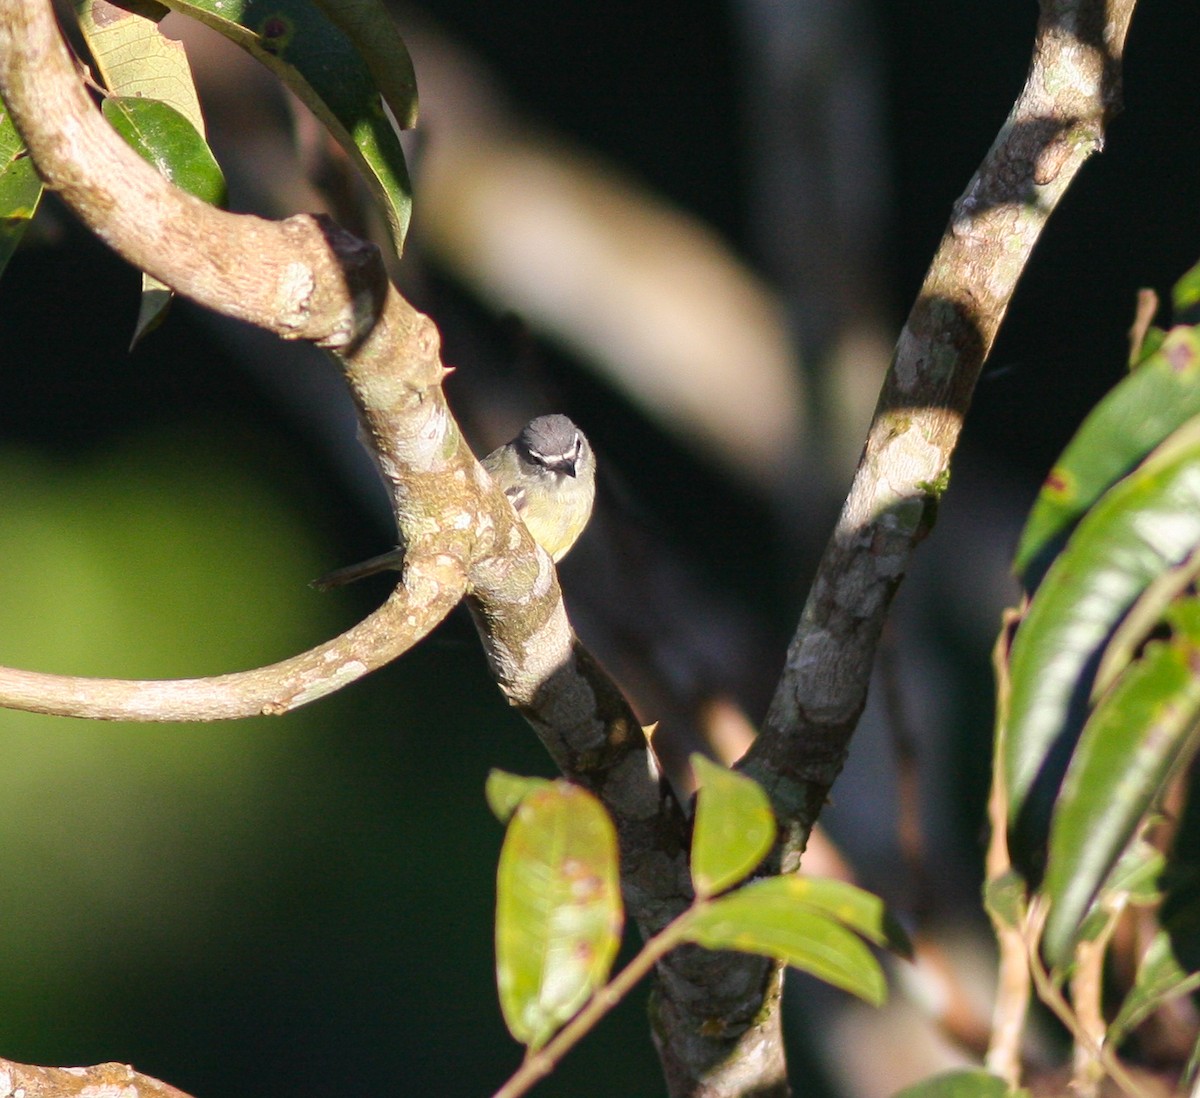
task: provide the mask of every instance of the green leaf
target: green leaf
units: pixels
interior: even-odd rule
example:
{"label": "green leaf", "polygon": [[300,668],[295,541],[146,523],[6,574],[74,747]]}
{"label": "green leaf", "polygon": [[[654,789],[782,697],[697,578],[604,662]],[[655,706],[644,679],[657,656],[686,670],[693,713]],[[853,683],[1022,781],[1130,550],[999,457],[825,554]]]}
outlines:
{"label": "green leaf", "polygon": [[1015,858],[1045,842],[1050,809],[1083,721],[1095,669],[1104,644],[1117,623],[1156,576],[1180,562],[1200,541],[1200,420],[1193,420],[1174,433],[1142,466],[1109,491],[1079,525],[1066,549],[1055,561],[1016,632],[1010,655],[1011,694],[1003,741],[1005,772]]}
{"label": "green leaf", "polygon": [[1185,764],[1195,750],[1200,703],[1200,636],[1179,632],[1167,642],[1152,642],[1099,704],[1085,726],[1065,777],[1052,822],[1047,871],[1042,891],[1052,900],[1043,940],[1044,952],[1053,965],[1068,962],[1079,923],[1172,773]]}
{"label": "green leaf", "polygon": [[1167,930],[1158,930],[1141,960],[1133,986],[1125,998],[1107,1033],[1106,1043],[1115,1048],[1148,1017],[1167,1001],[1200,988],[1200,973],[1185,969],[1175,955],[1171,935]]}
{"label": "green leaf", "polygon": [[711,950],[733,950],[764,955],[803,971],[878,1006],[886,1000],[886,984],[879,963],[859,938],[831,919],[803,909],[793,910],[783,918],[770,918],[766,912],[755,909],[723,911],[721,907],[736,900],[738,893],[714,902],[714,908],[700,912],[695,920],[688,922],[684,938]]}
{"label": "green leaf", "polygon": [[784,875],[755,882],[723,897],[699,905],[681,921],[681,937],[710,949],[742,951],[765,955],[805,971],[878,1005],[887,993],[880,964],[850,928],[880,944],[888,944],[902,953],[909,949],[906,937],[888,916],[880,899],[844,882]]}
{"label": "green leaf", "polygon": [[1179,1078],[1179,1084],[1182,1093],[1194,1094],[1198,1073],[1200,1073],[1200,1036],[1198,1036],[1193,1045],[1187,1061]]}
{"label": "green leaf", "polygon": [[1197,263],[1184,274],[1175,285],[1173,289],[1172,299],[1174,316],[1177,323],[1200,323],[1200,263]]}
{"label": "green leaf", "polygon": [[1097,670],[1091,693],[1093,702],[1109,689],[1115,680],[1133,661],[1138,651],[1164,619],[1169,609],[1200,577],[1200,546],[1198,546],[1176,567],[1165,570],[1153,579],[1142,592],[1120,623],[1107,644]]}
{"label": "green leaf", "polygon": [[893,1098],[1003,1098],[1010,1093],[1006,1082],[1001,1078],[981,1069],[961,1069],[935,1075],[897,1092]]}
{"label": "green leaf", "polygon": [[1200,329],[1186,326],[1173,329],[1153,354],[1147,356],[1133,372],[1109,392],[1090,413],[1049,474],[1030,513],[1015,556],[1014,569],[1029,592],[1037,588],[1077,522],[1109,488],[1187,420],[1200,412]]}
{"label": "green leaf", "polygon": [[379,0],[315,0],[323,14],[349,37],[368,67],[383,98],[401,129],[411,129],[416,125],[418,105],[416,77],[411,58],[388,10]]}
{"label": "green leaf", "polygon": [[705,898],[730,887],[749,875],[770,850],[776,834],[774,819],[767,796],[758,783],[694,753],[690,761],[699,783],[691,849],[691,876],[697,897]]}
{"label": "green leaf", "polygon": [[226,192],[224,177],[207,144],[190,122],[176,108],[160,101],[136,97],[113,96],[103,99],[101,111],[125,141],[167,179],[194,196],[213,205],[223,204]]}
{"label": "green leaf", "polygon": [[1008,870],[999,876],[986,882],[984,888],[984,906],[989,915],[1000,925],[1012,929],[1018,929],[1023,923],[1027,906],[1026,882],[1020,874],[1012,870]]}
{"label": "green leaf", "polygon": [[831,917],[878,945],[884,946],[901,956],[911,959],[912,947],[906,934],[878,896],[845,881],[829,878],[791,875],[773,879],[787,884],[776,884],[768,880],[750,887],[761,889],[761,895],[769,895],[774,891],[782,891],[796,901],[814,910]]}
{"label": "green leaf", "polygon": [[[125,141],[167,179],[194,196],[213,205],[223,205],[226,198],[226,186],[223,174],[207,143],[188,118],[169,103],[133,96],[110,96],[102,101],[102,112]],[[143,274],[143,291],[131,348],[162,322],[173,296],[170,288],[152,276]]]}
{"label": "green leaf", "polygon": [[[205,138],[205,124],[187,55],[182,43],[161,33],[159,24],[170,10],[152,0],[124,0],[120,5],[104,0],[75,0],[80,28],[101,78],[114,96],[136,101],[157,101],[174,109],[188,121],[202,143]],[[172,300],[172,290],[159,280],[143,272],[141,301],[130,349],[161,324]],[[185,179],[197,172],[204,181],[198,185],[207,190],[219,188],[218,197],[201,196],[216,204],[224,204],[225,184],[212,153],[205,147],[206,153],[182,152],[193,163],[180,173]],[[171,157],[170,149],[160,150],[157,156],[142,148],[139,152],[152,163]],[[214,169],[219,182],[214,185],[212,175]],[[168,178],[177,179],[175,174],[164,172]]]}
{"label": "green leaf", "polygon": [[623,918],[619,891],[616,831],[597,798],[563,780],[526,794],[509,822],[498,867],[496,929],[497,979],[503,1016],[514,1038],[533,1049],[539,1048],[586,1003],[595,990],[605,982],[619,944]]}
{"label": "green leaf", "polygon": [[[1127,845],[1103,886],[1105,892],[1122,893],[1128,896],[1129,903],[1138,906],[1151,906],[1161,903],[1163,896],[1161,881],[1166,867],[1166,859],[1162,851],[1140,837]],[[1159,818],[1155,813],[1150,813],[1145,819],[1143,831]]]}
{"label": "green leaf", "polygon": [[123,0],[120,5],[104,0],[75,0],[80,27],[99,73],[107,89],[115,95],[155,100],[169,104],[185,117],[201,136],[205,136],[205,125],[189,62],[182,43],[161,33],[158,25],[169,9],[151,0]]}
{"label": "green leaf", "polygon": [[2,273],[21,240],[39,205],[43,189],[42,183],[2,100],[0,100],[0,273]]}
{"label": "green leaf", "polygon": [[553,787],[555,783],[549,779],[516,775],[499,769],[493,768],[488,775],[485,786],[485,795],[488,806],[501,823],[507,824],[523,799],[531,793]]}
{"label": "green leaf", "polygon": [[[360,171],[386,216],[396,252],[401,252],[411,213],[411,187],[400,141],[386,114],[374,78],[351,40],[308,0],[169,0],[167,6],[210,26],[263,63],[298,96],[339,143]],[[412,114],[401,105],[398,119]]]}
{"label": "green leaf", "polygon": [[[1100,888],[1074,933],[1073,946],[1076,953],[1080,944],[1096,942],[1111,932],[1114,918],[1126,904],[1147,906],[1161,902],[1162,892],[1159,885],[1165,862],[1161,853],[1139,838],[1128,845]],[[1063,949],[1051,965],[1055,976],[1064,976],[1072,970],[1074,956]]]}
{"label": "green leaf", "polygon": [[1136,360],[1130,364],[1134,367],[1139,366],[1150,359],[1162,346],[1165,341],[1167,334],[1165,330],[1156,326],[1150,326],[1144,336]]}

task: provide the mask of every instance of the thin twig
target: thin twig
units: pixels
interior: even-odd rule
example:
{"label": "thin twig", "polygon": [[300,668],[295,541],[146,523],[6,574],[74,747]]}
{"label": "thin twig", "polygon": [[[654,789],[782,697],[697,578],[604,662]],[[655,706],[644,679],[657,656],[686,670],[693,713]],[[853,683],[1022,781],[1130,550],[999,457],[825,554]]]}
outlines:
{"label": "thin twig", "polygon": [[606,985],[598,990],[584,1007],[545,1046],[526,1057],[518,1071],[495,1093],[494,1098],[518,1098],[553,1070],[566,1054],[649,973],[662,958],[680,943],[678,929],[682,924],[682,917],[646,943],[634,958]]}
{"label": "thin twig", "polygon": [[[999,957],[991,1039],[985,1060],[988,1070],[1004,1079],[1011,1090],[1017,1090],[1021,1081],[1021,1046],[1030,999],[1031,979],[1024,940],[1015,911],[1001,912],[989,903],[988,910],[997,940]],[[986,881],[990,889],[999,889],[1011,873],[1012,867],[1007,842],[1008,801],[1003,769],[1003,731],[1005,727],[1010,687],[1008,656],[1013,632],[1022,615],[1020,609],[1006,612],[993,652],[992,659],[997,688],[996,734],[993,751],[991,786],[987,809],[990,832],[986,857]]]}
{"label": "thin twig", "polygon": [[1035,904],[1030,910],[1024,931],[1027,961],[1039,999],[1051,1010],[1072,1036],[1073,1040],[1087,1051],[1129,1098],[1144,1098],[1143,1092],[1109,1048],[1098,1044],[1081,1024],[1078,1017],[1042,963],[1039,953],[1041,930],[1048,908],[1043,904]]}
{"label": "thin twig", "polygon": [[1071,1088],[1079,1098],[1089,1098],[1097,1094],[1105,1065],[1095,1057],[1093,1050],[1107,1048],[1105,1039],[1108,1027],[1102,1007],[1105,959],[1114,930],[1125,907],[1125,902],[1119,902],[1107,914],[1107,920],[1101,932],[1094,937],[1080,941],[1075,950],[1075,967],[1071,979],[1071,999],[1080,1030],[1088,1035],[1088,1045],[1076,1044]]}

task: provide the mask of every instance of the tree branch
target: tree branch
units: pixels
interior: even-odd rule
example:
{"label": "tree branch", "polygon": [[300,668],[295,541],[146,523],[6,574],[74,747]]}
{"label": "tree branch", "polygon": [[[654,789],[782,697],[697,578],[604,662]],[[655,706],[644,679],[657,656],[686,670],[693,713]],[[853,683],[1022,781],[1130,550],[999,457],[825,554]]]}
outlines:
{"label": "tree branch", "polygon": [[[614,818],[620,839],[623,884],[630,912],[649,936],[670,921],[690,902],[685,817],[665,783],[635,716],[619,689],[581,646],[569,626],[553,566],[470,452],[446,404],[441,386],[445,373],[437,329],[390,285],[377,249],[351,237],[325,219],[299,215],[279,224],[213,209],[176,190],[121,142],[84,93],[46,2],[0,0],[0,91],[43,179],[118,253],[199,304],[290,338],[304,338],[333,351],[344,372],[392,500],[406,555],[401,589],[377,613],[335,641],[272,667],[216,678],[157,683],[92,680],[17,672],[0,672],[0,701],[61,714],[151,720],[207,719],[290,708],[330,691],[398,654],[422,635],[465,591],[501,689],[530,722],[565,773],[598,793]],[[681,977],[672,985],[695,999],[705,996],[705,987]],[[720,1016],[724,1005],[718,994],[709,1007]]]}
{"label": "tree branch", "polygon": [[[307,339],[338,354],[389,489],[408,554],[403,590],[445,568],[455,599],[463,579],[496,676],[567,774],[596,790],[617,819],[630,912],[651,932],[687,901],[686,828],[624,697],[577,642],[567,622],[554,570],[471,455],[444,401],[439,340],[435,327],[393,290],[376,250],[321,218],[300,215],[279,224],[211,209],[172,188],[112,134],[81,88],[46,4],[0,0],[0,90],[42,176],[101,238],[127,259],[203,305],[290,338]],[[1086,156],[1097,147],[1118,97],[1120,55],[1134,0],[1044,0],[1029,81],[996,143],[960,201],[898,345],[858,472],[798,628],[762,735],[744,764],[767,787],[786,832],[781,864],[792,868],[841,765],[863,704],[881,623],[913,549],[928,530],[976,379],[1018,278],[1044,223]],[[784,1094],[776,973],[759,960],[679,950],[664,962],[654,1025],[674,1095]],[[353,677],[349,660],[330,659],[339,683],[321,682],[317,664],[356,630],[277,668],[296,694],[267,692],[262,704],[299,704]],[[397,597],[358,627],[362,638],[414,613],[408,598]],[[197,685],[168,684],[199,706],[212,703]]]}
{"label": "tree branch", "polygon": [[400,656],[432,630],[460,602],[466,579],[455,564],[420,561],[407,569],[402,583],[382,607],[338,637],[305,652],[275,664],[246,671],[202,678],[174,680],[127,680],[58,675],[0,667],[0,706],[60,716],[132,721],[203,721],[283,714],[325,696]]}
{"label": "tree branch", "polygon": [[639,724],[619,690],[582,648],[569,626],[553,566],[471,454],[444,400],[440,339],[432,320],[416,311],[389,283],[378,251],[323,219],[300,215],[279,223],[217,210],[174,188],[123,143],[85,95],[47,3],[0,0],[0,91],[43,178],[115,251],[207,308],[332,349],[345,374],[392,500],[406,555],[402,585],[380,610],[340,638],[272,667],[211,678],[154,683],[74,678],[12,671],[0,672],[0,702],[61,714],[149,720],[204,719],[283,711],[331,691],[401,653],[437,622],[466,590],[501,688],[533,725],[564,772],[599,792],[615,817],[631,864],[654,833],[676,870],[648,874],[632,895],[657,898],[666,906],[644,924],[656,930],[687,904],[683,816],[664,785]]}
{"label": "tree branch", "polygon": [[958,202],[896,347],[849,496],[822,560],[760,736],[743,761],[744,769],[768,788],[785,833],[781,863],[793,869],[843,762],[865,701],[881,627],[915,547],[933,526],[938,501],[948,482],[950,462],[981,369],[1025,265],[1049,217],[1087,157],[1102,147],[1105,126],[1120,106],[1120,56],[1136,0],[1043,0],[1033,55],[1025,86],[988,154]]}
{"label": "tree branch", "polygon": [[[1104,127],[1119,107],[1121,53],[1136,0],[1043,0],[1027,83],[988,154],[958,202],[897,345],[847,501],[820,565],[760,736],[739,765],[767,789],[782,830],[776,868],[793,870],[844,761],[865,700],[882,625],[915,547],[932,528],[938,501],[948,482],[950,461],[980,372],[1026,262],[1050,215],[1087,157],[1102,146]],[[767,1098],[790,1093],[777,1061],[754,1059],[778,1042],[778,979],[754,957],[729,959],[719,973],[727,1002],[737,1002],[716,1033],[708,1002],[679,993],[655,1007],[654,1026],[672,1095],[709,1098],[752,1092]]]}
{"label": "tree branch", "polygon": [[[843,765],[865,701],[882,626],[915,547],[934,525],[937,503],[948,482],[950,462],[980,372],[1020,276],[1045,223],[1087,157],[1102,146],[1104,128],[1120,105],[1120,57],[1136,0],[1043,0],[1032,59],[1024,88],[988,154],[958,202],[896,347],[847,501],[821,561],[760,736],[739,765],[767,789],[782,830],[776,868],[795,870],[812,828]],[[687,1079],[697,1064],[675,1064],[681,1076],[672,1082],[672,1094],[713,1096],[745,1091],[719,1089],[724,1078],[736,1079],[740,1065],[733,1057]],[[700,1010],[677,1020],[681,1031],[664,1037],[676,1049],[705,1031]],[[754,1026],[767,1029],[778,1016],[778,997],[768,983]],[[782,1080],[759,1094],[788,1094]],[[753,959],[746,958],[747,976],[754,976]]]}
{"label": "tree branch", "polygon": [[89,1067],[55,1068],[27,1065],[0,1059],[0,1098],[95,1098],[102,1095],[119,1095],[123,1098],[190,1098],[186,1093],[151,1077],[137,1073],[129,1066],[117,1063],[107,1063]]}
{"label": "tree branch", "polygon": [[[616,686],[583,650],[567,622],[556,574],[508,502],[473,458],[444,400],[440,339],[432,320],[416,311],[389,283],[378,251],[320,218],[298,216],[280,224],[217,210],[174,188],[123,143],[85,95],[47,4],[0,0],[0,90],[43,178],[117,252],[207,308],[257,324],[287,338],[304,338],[333,350],[345,374],[391,497],[406,552],[402,592],[348,634],[297,658],[255,672],[165,684],[60,678],[54,712],[93,716],[81,697],[90,690],[94,706],[131,719],[202,719],[297,705],[336,686],[402,651],[433,623],[424,611],[470,590],[476,620],[503,691],[542,735],[550,752],[566,773],[599,790],[619,821],[635,821],[640,840],[668,798],[635,717]],[[686,882],[681,813],[671,810],[672,848]],[[52,690],[54,675],[8,680],[27,702],[33,686]],[[245,700],[228,701],[230,687],[246,690]],[[371,641],[387,656],[365,652]],[[318,683],[323,663],[330,681]]]}

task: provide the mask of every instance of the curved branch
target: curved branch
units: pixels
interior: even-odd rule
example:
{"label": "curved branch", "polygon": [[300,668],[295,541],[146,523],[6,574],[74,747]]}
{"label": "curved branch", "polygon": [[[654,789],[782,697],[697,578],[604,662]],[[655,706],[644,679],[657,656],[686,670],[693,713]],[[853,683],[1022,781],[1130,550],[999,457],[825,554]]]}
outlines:
{"label": "curved branch", "polygon": [[[148,720],[208,720],[287,710],[328,693],[401,654],[440,621],[466,590],[465,564],[474,550],[455,523],[460,512],[437,493],[440,483],[455,474],[463,484],[472,459],[441,398],[442,367],[436,329],[391,287],[378,249],[354,238],[323,218],[299,216],[280,223],[214,209],[171,185],[125,145],[87,97],[46,3],[0,2],[0,91],[42,177],[113,250],[204,306],[265,328],[285,338],[302,338],[337,351],[373,437],[389,439],[382,463],[402,504],[402,523],[410,548],[403,584],[380,610],[339,638],[270,667],[203,679],[162,682],[92,679],[0,670],[0,704],[69,716]],[[498,501],[469,501],[477,528],[486,524],[480,513]],[[402,464],[409,480],[398,484]]]}
{"label": "curved branch", "polygon": [[462,570],[446,562],[429,568],[417,562],[407,568],[403,582],[382,607],[340,636],[284,661],[251,670],[203,678],[172,680],[130,680],[67,676],[0,667],[0,706],[60,716],[129,721],[203,721],[283,714],[333,692],[398,657],[427,635],[459,602],[466,585]]}
{"label": "curved branch", "polygon": [[437,328],[398,294],[387,279],[379,253],[320,218],[296,217],[279,224],[216,210],[178,191],[126,147],[84,94],[47,3],[0,0],[0,90],[43,178],[117,252],[200,304],[291,338],[306,338],[336,352],[390,493],[407,556],[402,588],[380,611],[338,639],[272,667],[215,678],[160,683],[77,679],[17,672],[0,673],[0,702],[29,707],[62,714],[150,720],[207,719],[286,710],[330,691],[405,651],[469,589],[477,623],[503,691],[533,725],[565,772],[599,792],[614,814],[627,853],[653,847],[663,862],[630,890],[646,902],[631,905],[647,926],[663,925],[688,901],[683,816],[664,785],[637,721],[618,688],[580,646],[567,621],[555,572],[505,498],[475,461],[445,403]]}
{"label": "curved branch", "polygon": [[[47,4],[0,0],[0,90],[43,178],[116,251],[197,302],[291,338],[306,338],[336,351],[392,498],[407,556],[402,590],[380,611],[339,639],[273,667],[210,679],[155,683],[72,679],[12,672],[0,676],[1,701],[30,706],[35,692],[55,699],[41,710],[74,715],[152,719],[207,719],[287,709],[327,692],[402,652],[470,588],[484,640],[505,693],[530,719],[565,772],[603,791],[621,824],[656,819],[666,795],[634,716],[616,686],[581,649],[567,622],[555,573],[506,500],[475,461],[445,403],[439,337],[434,323],[411,307],[388,282],[379,253],[321,219],[297,217],[279,224],[216,210],[181,193],[127,148],[85,95]],[[680,816],[670,815],[675,857],[682,851]]]}
{"label": "curved branch", "polygon": [[[203,305],[291,338],[307,338],[336,352],[388,487],[406,550],[404,588],[411,592],[415,568],[439,563],[453,573],[428,599],[441,615],[465,588],[492,666],[506,696],[528,719],[565,773],[596,791],[614,817],[621,843],[623,883],[631,914],[651,934],[681,911],[690,900],[685,819],[662,776],[637,719],[619,689],[580,645],[566,618],[556,574],[504,497],[474,459],[445,403],[437,329],[390,286],[377,253],[319,218],[297,217],[279,225],[216,211],[179,193],[124,147],[83,94],[46,4],[0,0],[0,88],[40,172],[96,233],[123,256]],[[145,719],[198,719],[290,708],[329,691],[402,652],[421,630],[409,617],[414,603],[397,595],[377,614],[334,642],[271,668],[213,679],[168,683],[91,682],[14,673],[0,681],[19,702],[54,691],[54,712]],[[694,950],[663,961],[665,1009],[703,999],[715,1015],[740,1015],[716,990],[715,957]],[[738,1005],[745,1000],[745,982],[733,982]],[[711,1043],[722,1057],[731,1045],[722,1037]],[[774,1040],[776,1068],[782,1069],[781,1044]]]}

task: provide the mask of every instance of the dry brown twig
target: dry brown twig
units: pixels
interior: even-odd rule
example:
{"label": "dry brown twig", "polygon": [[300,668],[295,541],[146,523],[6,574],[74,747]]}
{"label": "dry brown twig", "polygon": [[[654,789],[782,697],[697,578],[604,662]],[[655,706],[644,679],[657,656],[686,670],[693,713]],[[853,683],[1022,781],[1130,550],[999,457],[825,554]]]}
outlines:
{"label": "dry brown twig", "polygon": [[[445,404],[437,329],[390,286],[377,251],[321,218],[301,215],[278,223],[214,210],[172,188],[118,139],[88,100],[43,0],[0,0],[0,90],[41,174],[88,226],[125,258],[204,306],[333,351],[346,376],[390,492],[409,558],[398,591],[376,613],[338,639],[272,667],[214,678],[158,683],[83,679],[0,670],[0,704],[71,715],[150,720],[207,719],[256,712],[284,712],[342,686],[412,646],[466,593],[500,687],[533,725],[564,772],[598,792],[619,826],[626,901],[644,931],[660,929],[687,901],[686,839],[682,813],[664,787],[641,730],[621,693],[580,646],[567,621],[553,568],[474,460]],[[1120,55],[1135,0],[1044,0],[1027,87],[960,202],[900,339],[849,498],[821,565],[762,733],[743,765],[769,789],[786,836],[778,861],[792,869],[842,763],[864,699],[881,625],[911,553],[929,528],[976,379],[1033,243],[1083,160],[1100,145],[1105,123],[1117,105]],[[680,950],[661,966],[654,1025],[672,1095],[787,1094],[778,1007],[780,975],[761,959]]]}

